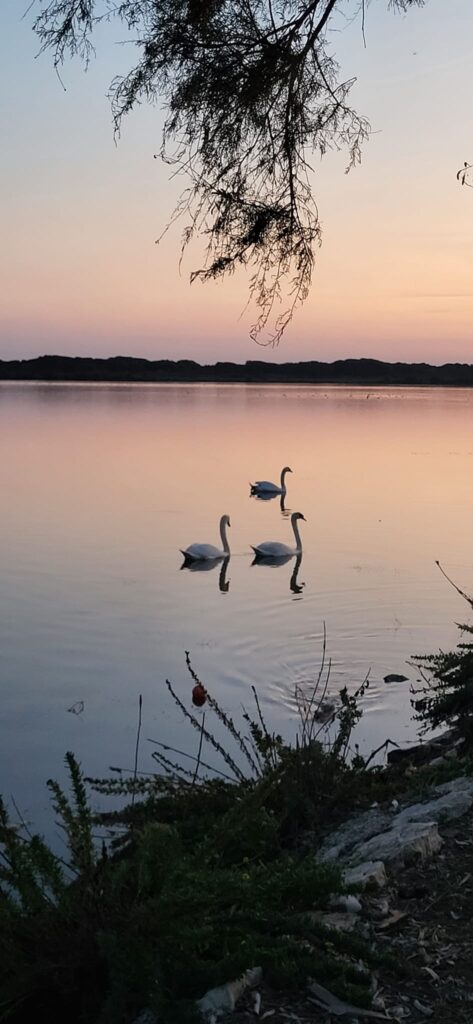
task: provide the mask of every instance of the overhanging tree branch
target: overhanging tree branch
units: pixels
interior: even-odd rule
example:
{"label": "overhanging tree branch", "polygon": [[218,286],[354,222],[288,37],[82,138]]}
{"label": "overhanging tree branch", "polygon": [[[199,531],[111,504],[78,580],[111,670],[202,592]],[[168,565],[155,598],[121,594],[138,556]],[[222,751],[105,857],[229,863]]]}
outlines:
{"label": "overhanging tree branch", "polygon": [[[340,70],[327,37],[336,16],[349,8],[364,19],[364,2],[355,0],[113,0],[35,0],[42,8],[33,24],[43,50],[52,51],[56,68],[69,54],[88,61],[93,51],[93,34],[98,22],[116,20],[131,32],[138,58],[128,74],[113,81],[111,95],[115,129],[119,134],[123,119],[140,100],[163,101],[167,112],[160,156],[177,171],[187,174],[190,183],[175,212],[190,217],[182,238],[185,247],[197,232],[206,239],[205,263],[191,275],[191,280],[221,278],[242,265],[250,269],[250,292],[259,311],[251,333],[255,340],[277,343],[297,306],[303,302],[309,292],[315,251],[321,240],[321,228],[311,183],[309,161],[312,154],[324,155],[331,148],[348,150],[348,169],[360,160],[362,146],[369,136],[369,123],[349,106],[348,97],[354,80],[340,82]],[[387,6],[404,11],[425,0],[388,0]]]}

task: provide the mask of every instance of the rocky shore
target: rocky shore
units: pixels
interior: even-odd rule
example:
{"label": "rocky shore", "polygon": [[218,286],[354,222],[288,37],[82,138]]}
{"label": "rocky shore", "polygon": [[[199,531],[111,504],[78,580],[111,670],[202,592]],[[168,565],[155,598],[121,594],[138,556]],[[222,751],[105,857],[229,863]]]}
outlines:
{"label": "rocky shore", "polygon": [[[332,897],[329,910],[314,915],[325,928],[350,933],[386,952],[386,965],[371,973],[372,1005],[369,1010],[342,1002],[321,986],[309,983],[306,996],[297,1000],[274,995],[258,976],[256,987],[251,985],[231,1012],[218,1013],[218,1004],[207,1012],[207,1020],[227,1019],[235,1024],[248,1024],[261,1018],[276,1024],[331,1024],[335,1021],[356,1024],[371,1020],[396,1021],[409,1024],[431,1021],[435,1024],[471,1024],[473,1017],[473,778],[464,774],[436,786],[416,802],[394,799],[386,808],[375,805],[363,813],[352,816],[326,837],[316,854],[319,860],[340,866],[349,894]],[[439,742],[444,751],[453,749],[457,737],[450,735],[450,747],[443,741]],[[410,762],[420,756],[411,750]],[[390,960],[398,966],[394,972],[389,965]]]}

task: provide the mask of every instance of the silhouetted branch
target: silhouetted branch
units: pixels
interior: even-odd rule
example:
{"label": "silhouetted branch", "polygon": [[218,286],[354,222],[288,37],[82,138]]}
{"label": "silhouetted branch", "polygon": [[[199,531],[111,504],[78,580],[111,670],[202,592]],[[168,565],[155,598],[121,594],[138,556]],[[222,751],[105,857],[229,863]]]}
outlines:
{"label": "silhouetted branch", "polygon": [[[310,288],[315,252],[321,241],[321,228],[308,159],[310,154],[322,156],[330,149],[347,149],[349,169],[360,161],[362,146],[369,136],[369,122],[353,110],[347,101],[354,80],[340,81],[340,69],[332,50],[329,29],[337,25],[336,17],[352,7],[365,33],[365,0],[228,0],[81,0],[50,0],[33,23],[43,50],[51,50],[56,68],[68,54],[88,62],[93,52],[92,38],[98,22],[116,20],[131,33],[138,58],[132,70],[112,82],[111,97],[115,128],[118,134],[124,117],[142,100],[164,103],[166,114],[160,155],[173,170],[189,177],[189,184],[172,217],[185,215],[188,219],[183,234],[184,249],[197,232],[206,242],[203,264],[191,273],[191,281],[222,278],[242,266],[250,270],[250,294],[258,310],[251,334],[256,341],[277,344],[296,308],[306,299]],[[423,0],[390,0],[386,6],[403,11],[423,4]]]}

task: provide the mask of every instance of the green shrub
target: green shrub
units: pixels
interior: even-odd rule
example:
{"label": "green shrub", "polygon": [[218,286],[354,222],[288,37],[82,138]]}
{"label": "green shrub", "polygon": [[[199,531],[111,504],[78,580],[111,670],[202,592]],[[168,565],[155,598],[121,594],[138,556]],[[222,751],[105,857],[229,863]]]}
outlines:
{"label": "green shrub", "polygon": [[[416,656],[413,661],[422,674],[423,684],[420,688],[413,690],[413,704],[416,720],[421,722],[424,731],[446,724],[455,726],[471,747],[473,740],[473,641],[462,640],[453,651],[420,656]],[[473,608],[473,600],[446,577],[460,596]],[[462,635],[473,635],[473,626],[469,624],[457,624]]]}
{"label": "green shrub", "polygon": [[[134,772],[103,780],[85,780],[73,754],[66,754],[71,798],[54,782],[48,782],[53,805],[64,833],[68,858],[62,862],[37,835],[25,834],[10,822],[5,806],[0,803],[0,1020],[21,1024],[39,1012],[51,1023],[67,1020],[73,1024],[129,1024],[145,1006],[154,1009],[167,1024],[187,1024],[196,1019],[195,1002],[209,988],[233,979],[252,966],[261,965],[270,984],[284,988],[304,986],[309,975],[327,984],[340,995],[362,1003],[369,1001],[366,973],[360,972],[359,959],[373,960],[374,954],[367,944],[319,927],[308,914],[325,907],[329,894],[342,888],[338,871],[315,861],[315,841],[327,824],[373,796],[373,787],[379,786],[379,771],[368,771],[360,757],[350,764],[348,753],[351,730],[359,715],[358,696],[341,695],[338,724],[329,747],[323,746],[317,721],[318,698],[312,694],[301,706],[301,730],[293,748],[267,729],[255,692],[256,719],[244,712],[246,735],[208,693],[205,712],[198,718],[167,684],[173,697],[199,735],[198,757],[190,756],[190,769],[169,759],[170,749],[161,744],[155,752],[159,773],[142,777],[137,770],[139,730]],[[87,798],[86,782],[98,793],[122,796],[123,807],[110,813],[93,814]],[[222,768],[210,773],[203,759],[208,745],[221,757]],[[228,745],[215,738],[205,719],[215,714]],[[201,685],[186,656],[193,683]]]}

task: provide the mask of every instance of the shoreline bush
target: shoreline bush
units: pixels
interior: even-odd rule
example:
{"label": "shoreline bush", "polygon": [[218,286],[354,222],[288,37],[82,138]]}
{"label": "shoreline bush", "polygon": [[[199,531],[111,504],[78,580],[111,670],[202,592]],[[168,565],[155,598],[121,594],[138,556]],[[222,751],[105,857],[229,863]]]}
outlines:
{"label": "shoreline bush", "polygon": [[[309,692],[295,691],[300,724],[292,746],[267,728],[254,687],[255,715],[243,709],[241,726],[236,724],[199,679],[185,652],[191,687],[186,700],[167,680],[169,694],[199,737],[196,755],[153,740],[157,774],[138,772],[142,703],[140,699],[134,770],[113,769],[113,778],[87,779],[72,752],[66,755],[70,796],[54,780],[48,782],[53,808],[65,839],[67,855],[59,858],[42,838],[10,820],[5,804],[0,799],[0,1021],[22,1024],[39,1012],[53,1024],[131,1024],[145,1007],[167,1024],[192,1024],[200,1019],[195,1002],[210,988],[221,985],[257,965],[263,968],[266,982],[275,989],[302,991],[310,976],[353,1005],[370,1005],[370,970],[384,958],[368,941],[324,927],[313,914],[326,908],[330,894],[344,890],[336,868],[317,863],[316,849],[323,835],[351,813],[429,782],[428,773],[411,779],[402,767],[376,765],[351,745],[352,732],[360,717],[368,678],[352,693],[342,689],[336,707],[326,700],[330,673],[324,638],[321,668]],[[460,643],[456,651],[415,659],[424,674],[424,687],[414,695],[416,715],[426,729],[448,721],[471,740],[473,643]],[[121,799],[120,809],[92,811],[90,793]],[[211,767],[208,750],[220,759]],[[192,694],[198,691],[197,710],[192,705]],[[218,723],[218,738],[209,722]]]}
{"label": "shoreline bush", "polygon": [[[328,682],[323,657],[321,671],[309,696],[299,698],[300,728],[293,748],[267,729],[256,694],[254,719],[244,710],[242,731],[206,689],[205,709],[199,719],[167,683],[171,694],[200,735],[199,753],[188,768],[158,747],[154,753],[161,772],[153,776],[138,773],[137,766],[129,777],[87,780],[72,753],[66,755],[71,795],[50,779],[51,800],[66,841],[67,857],[62,861],[40,838],[11,823],[4,804],[0,804],[0,1020],[21,1024],[39,1011],[51,1021],[67,1019],[74,1024],[128,1024],[147,1006],[168,1024],[199,1020],[194,1002],[209,988],[227,982],[258,963],[270,985],[285,991],[304,987],[310,975],[356,1005],[369,1005],[369,970],[359,966],[376,962],[376,952],[361,940],[323,928],[311,914],[326,907],[330,894],[343,888],[337,869],[317,863],[314,845],[328,823],[359,804],[362,772],[379,782],[380,770],[366,772],[362,758],[347,759],[351,730],[361,714],[359,702],[367,682],[353,696],[343,691],[330,747],[323,748],[317,715]],[[92,812],[86,791],[122,797],[125,806],[112,812]],[[219,774],[205,770],[202,757],[203,738],[220,755],[225,769]],[[206,723],[213,713],[229,743],[223,746]],[[193,686],[202,685],[186,656]],[[239,753],[239,761],[228,747],[232,745]]]}

